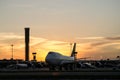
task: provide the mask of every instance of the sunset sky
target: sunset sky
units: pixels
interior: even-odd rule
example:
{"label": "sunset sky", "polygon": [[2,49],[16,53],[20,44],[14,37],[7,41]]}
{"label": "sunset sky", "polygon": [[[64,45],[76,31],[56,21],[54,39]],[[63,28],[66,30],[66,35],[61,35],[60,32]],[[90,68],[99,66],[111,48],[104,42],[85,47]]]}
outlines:
{"label": "sunset sky", "polygon": [[45,57],[49,51],[56,51],[68,56],[69,56],[71,51],[71,47],[70,43],[72,43],[76,42],[77,44],[77,58],[88,57],[90,57],[90,59],[97,59],[116,58],[116,56],[120,56],[120,0],[0,0],[0,59],[10,59],[12,53],[11,48],[11,44],[13,44],[14,54],[14,59],[24,59],[25,52],[24,35],[24,28],[26,27],[30,27],[30,59],[32,59],[32,52],[37,52],[37,60],[40,61],[44,61]]}

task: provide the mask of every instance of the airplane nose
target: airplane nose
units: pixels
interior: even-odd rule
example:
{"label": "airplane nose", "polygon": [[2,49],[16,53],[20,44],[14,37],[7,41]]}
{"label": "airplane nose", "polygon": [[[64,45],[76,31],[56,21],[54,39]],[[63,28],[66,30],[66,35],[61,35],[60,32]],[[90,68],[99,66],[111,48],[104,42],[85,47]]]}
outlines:
{"label": "airplane nose", "polygon": [[55,52],[50,52],[47,54],[53,54]]}

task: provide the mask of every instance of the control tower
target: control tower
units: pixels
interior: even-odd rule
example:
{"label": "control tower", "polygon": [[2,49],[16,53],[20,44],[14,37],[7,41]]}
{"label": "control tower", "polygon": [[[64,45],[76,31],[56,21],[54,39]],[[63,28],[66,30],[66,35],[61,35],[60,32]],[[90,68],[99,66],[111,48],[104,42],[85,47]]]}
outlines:
{"label": "control tower", "polygon": [[27,27],[26,29],[25,27],[25,61],[29,61],[29,30],[31,30]]}

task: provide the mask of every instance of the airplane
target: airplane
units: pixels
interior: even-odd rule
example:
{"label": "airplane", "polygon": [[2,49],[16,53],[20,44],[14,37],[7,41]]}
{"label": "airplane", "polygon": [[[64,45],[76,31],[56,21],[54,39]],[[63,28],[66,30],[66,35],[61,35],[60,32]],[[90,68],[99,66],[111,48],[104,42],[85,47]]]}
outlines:
{"label": "airplane", "polygon": [[24,63],[20,63],[15,65],[17,69],[26,68],[28,68],[28,65]]}
{"label": "airplane", "polygon": [[45,60],[49,67],[49,70],[56,70],[58,67],[58,70],[63,70],[61,69],[68,70],[73,70],[75,66],[74,66],[76,58],[76,53],[77,55],[76,48],[76,43],[74,43],[72,53],[71,51],[71,56],[67,56],[60,54],[61,53],[51,51],[49,52],[48,53],[45,59]]}
{"label": "airplane", "polygon": [[33,68],[35,66],[30,62],[22,62],[16,61],[16,64],[11,64],[7,66],[7,69],[24,69]]}

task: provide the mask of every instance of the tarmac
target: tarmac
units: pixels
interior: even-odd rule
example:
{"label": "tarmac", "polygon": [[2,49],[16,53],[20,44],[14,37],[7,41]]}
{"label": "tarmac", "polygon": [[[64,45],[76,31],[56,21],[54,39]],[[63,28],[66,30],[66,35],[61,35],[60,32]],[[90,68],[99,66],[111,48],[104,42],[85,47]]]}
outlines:
{"label": "tarmac", "polygon": [[34,70],[30,69],[31,70],[26,70],[20,69],[22,70],[0,70],[0,80],[5,80],[3,79],[8,80],[57,80],[55,79],[60,80],[80,80],[78,79],[83,80],[120,80],[120,70],[114,70],[110,69],[106,70],[107,69],[101,70],[102,69],[97,70],[87,69],[88,70],[84,69],[83,69],[75,71],[56,71],[40,70],[36,70],[38,69]]}

